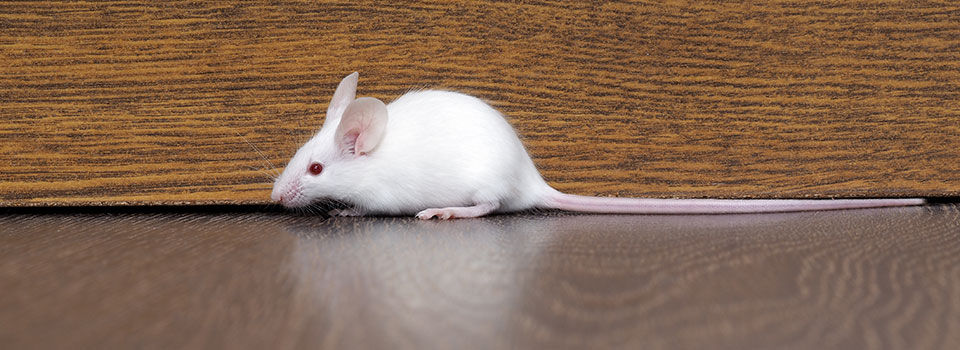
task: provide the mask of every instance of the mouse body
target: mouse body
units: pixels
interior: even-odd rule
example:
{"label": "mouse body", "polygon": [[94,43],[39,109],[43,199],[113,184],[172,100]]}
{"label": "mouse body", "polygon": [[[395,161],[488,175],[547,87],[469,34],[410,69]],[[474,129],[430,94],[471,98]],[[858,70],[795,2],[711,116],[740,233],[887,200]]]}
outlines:
{"label": "mouse body", "polygon": [[296,152],[275,182],[270,198],[288,208],[306,207],[318,201],[329,200],[350,205],[349,209],[338,211],[340,215],[415,215],[419,218],[463,218],[538,208],[598,213],[683,214],[753,213],[893,206],[923,204],[923,199],[770,200],[608,198],[564,194],[550,187],[539,173],[517,134],[501,113],[485,102],[475,97],[452,91],[426,90],[408,92],[387,105],[376,99],[368,97],[355,98],[359,74],[354,72],[343,79],[334,93],[322,129]]}

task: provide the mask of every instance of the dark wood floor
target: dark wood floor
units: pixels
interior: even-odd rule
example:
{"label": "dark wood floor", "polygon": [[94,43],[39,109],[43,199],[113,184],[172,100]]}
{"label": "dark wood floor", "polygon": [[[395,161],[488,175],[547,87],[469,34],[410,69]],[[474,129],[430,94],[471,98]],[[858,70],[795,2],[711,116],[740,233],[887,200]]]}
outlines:
{"label": "dark wood floor", "polygon": [[496,348],[793,349],[947,349],[960,347],[960,208],[956,204],[921,207],[782,214],[717,216],[628,216],[518,215],[446,222],[422,222],[406,218],[322,218],[273,213],[167,213],[5,214],[0,217],[0,348]]}

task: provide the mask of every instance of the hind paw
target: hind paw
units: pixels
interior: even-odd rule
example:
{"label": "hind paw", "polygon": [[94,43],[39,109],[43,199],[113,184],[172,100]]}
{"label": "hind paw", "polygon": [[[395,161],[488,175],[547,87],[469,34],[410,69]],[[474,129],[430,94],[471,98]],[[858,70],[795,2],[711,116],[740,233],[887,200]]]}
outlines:
{"label": "hind paw", "polygon": [[446,220],[454,217],[453,211],[448,209],[434,208],[430,208],[432,209],[427,209],[420,212],[416,215],[417,218],[423,220],[428,220],[433,218],[437,218],[442,220]]}
{"label": "hind paw", "polygon": [[424,210],[417,214],[416,217],[422,220],[428,220],[435,217],[442,220],[445,220],[453,218],[474,218],[486,215],[494,211],[498,207],[497,203],[483,203],[468,207],[458,207],[432,208]]}

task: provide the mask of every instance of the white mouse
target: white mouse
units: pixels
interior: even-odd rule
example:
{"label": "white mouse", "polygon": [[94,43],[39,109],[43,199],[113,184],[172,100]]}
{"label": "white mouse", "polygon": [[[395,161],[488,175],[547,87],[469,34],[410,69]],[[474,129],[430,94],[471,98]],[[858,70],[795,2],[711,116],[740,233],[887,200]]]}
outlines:
{"label": "white mouse", "polygon": [[352,209],[340,211],[340,215],[415,215],[421,219],[473,218],[493,213],[505,213],[537,208],[596,213],[663,214],[709,214],[779,212],[915,205],[925,203],[921,198],[889,199],[802,200],[664,199],[590,197],[562,193],[549,186],[539,173],[516,133],[500,112],[480,99],[456,92],[431,90],[409,92],[387,105],[377,99],[369,97],[355,98],[359,73],[353,72],[340,82],[332,97],[322,129],[296,152],[274,184],[271,199],[289,208],[302,208],[324,200],[348,204]]}

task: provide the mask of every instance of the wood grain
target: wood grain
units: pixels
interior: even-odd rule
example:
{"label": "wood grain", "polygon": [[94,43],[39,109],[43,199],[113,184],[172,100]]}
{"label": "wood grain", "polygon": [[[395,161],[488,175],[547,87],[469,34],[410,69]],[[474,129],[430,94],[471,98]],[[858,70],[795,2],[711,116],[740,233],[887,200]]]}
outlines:
{"label": "wood grain", "polygon": [[335,83],[350,71],[361,71],[360,94],[390,100],[410,89],[432,87],[456,89],[485,98],[512,118],[545,176],[557,189],[583,194],[671,197],[782,197],[960,196],[960,5],[954,2],[826,1],[746,2],[565,2],[431,1],[415,4],[368,1],[333,2],[53,1],[0,3],[0,205],[266,203],[271,174],[318,126]]}
{"label": "wood grain", "polygon": [[35,214],[0,215],[0,349],[88,348],[372,349],[507,349],[957,349],[960,343],[960,207],[955,205],[762,215],[678,216],[609,216],[519,215],[447,222],[421,222],[411,218],[322,218],[263,213],[171,213]]}

